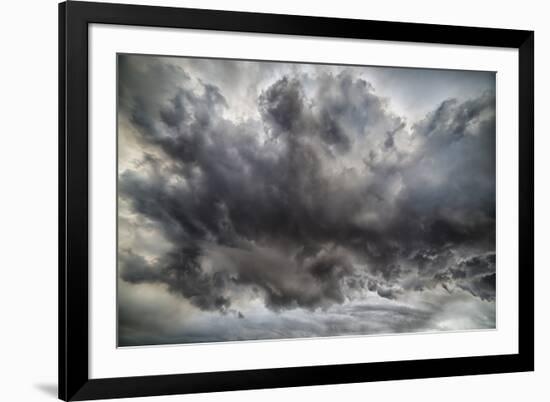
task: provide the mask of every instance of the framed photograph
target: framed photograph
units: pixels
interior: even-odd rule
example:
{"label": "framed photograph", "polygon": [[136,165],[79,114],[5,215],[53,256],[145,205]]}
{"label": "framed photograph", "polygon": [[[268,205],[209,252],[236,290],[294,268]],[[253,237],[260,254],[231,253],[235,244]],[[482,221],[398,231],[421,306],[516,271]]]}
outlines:
{"label": "framed photograph", "polygon": [[527,31],[67,1],[59,6],[59,397],[65,401],[527,371],[534,370],[534,179],[534,32]]}

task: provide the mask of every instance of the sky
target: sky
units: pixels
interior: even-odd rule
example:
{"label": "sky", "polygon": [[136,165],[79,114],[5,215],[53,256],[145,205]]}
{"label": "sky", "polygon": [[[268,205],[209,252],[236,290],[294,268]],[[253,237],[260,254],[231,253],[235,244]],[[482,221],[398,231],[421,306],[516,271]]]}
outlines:
{"label": "sky", "polygon": [[118,346],[130,346],[298,338],[491,329],[496,324],[495,179],[495,74],[491,72],[309,64],[118,54]]}

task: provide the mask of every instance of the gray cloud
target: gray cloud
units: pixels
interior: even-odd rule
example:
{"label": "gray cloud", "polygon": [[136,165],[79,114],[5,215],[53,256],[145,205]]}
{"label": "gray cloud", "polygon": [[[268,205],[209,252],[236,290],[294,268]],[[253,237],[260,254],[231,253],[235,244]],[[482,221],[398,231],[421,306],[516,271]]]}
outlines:
{"label": "gray cloud", "polygon": [[[128,240],[128,246],[119,250],[119,276],[128,284],[155,284],[207,314],[222,313],[244,322],[253,317],[246,311],[246,297],[275,312],[306,311],[328,311],[372,295],[392,303],[412,294],[430,293],[439,289],[487,302],[495,302],[495,108],[494,87],[466,100],[450,98],[437,105],[422,119],[408,126],[406,117],[393,114],[390,99],[378,95],[372,84],[355,69],[299,69],[273,63],[245,63],[205,60],[171,63],[166,59],[137,56],[119,56],[119,120],[131,127],[137,158],[121,162],[118,190],[127,215],[140,221],[119,234],[123,242],[134,232],[147,230],[163,241],[162,250],[146,256]],[[415,316],[411,311],[411,320],[392,321],[379,332],[400,332],[433,326],[434,309]],[[231,88],[231,80],[243,81],[249,69],[256,83],[235,96],[219,88]],[[336,320],[337,331],[317,328],[318,334],[356,333]],[[229,62],[228,76],[218,81],[210,69],[221,73]],[[256,108],[246,119],[232,112]],[[224,339],[240,339],[238,334],[225,335]],[[199,79],[194,77],[201,66],[205,66]],[[379,333],[374,327],[362,333]],[[394,318],[407,315],[393,311]],[[250,103],[243,107],[243,96]]]}

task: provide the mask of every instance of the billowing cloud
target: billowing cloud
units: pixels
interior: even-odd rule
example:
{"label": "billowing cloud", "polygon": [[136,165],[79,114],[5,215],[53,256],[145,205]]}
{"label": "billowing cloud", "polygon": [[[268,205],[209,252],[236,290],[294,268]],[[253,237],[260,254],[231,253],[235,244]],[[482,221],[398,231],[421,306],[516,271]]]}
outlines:
{"label": "billowing cloud", "polygon": [[[495,277],[495,114],[494,76],[486,73],[464,73],[464,81],[486,77],[487,86],[467,98],[453,98],[452,93],[418,121],[392,111],[392,97],[381,96],[368,78],[369,69],[196,59],[184,59],[121,55],[119,59],[119,194],[119,277],[125,287],[148,286],[186,305],[186,311],[236,319],[231,331],[191,336],[152,322],[149,336],[134,337],[132,325],[125,324],[121,344],[160,343],[414,331],[452,328],[437,323],[436,317],[452,318],[452,310],[464,316],[464,304],[477,305],[486,315],[466,317],[472,328],[494,327]],[[258,308],[277,336],[251,330],[259,324]],[[135,324],[135,309],[123,305],[121,319]],[[352,329],[351,322],[366,313],[370,322]],[[301,321],[297,330],[290,330],[286,317]],[[441,305],[429,304],[436,297]]]}

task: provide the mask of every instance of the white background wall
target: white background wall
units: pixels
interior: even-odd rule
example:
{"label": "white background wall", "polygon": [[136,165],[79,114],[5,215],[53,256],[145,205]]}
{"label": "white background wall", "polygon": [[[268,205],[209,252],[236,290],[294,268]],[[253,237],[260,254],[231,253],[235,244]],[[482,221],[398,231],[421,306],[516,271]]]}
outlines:
{"label": "white background wall", "polygon": [[[57,364],[57,1],[51,0],[2,1],[0,85],[0,401],[46,401],[55,399]],[[502,401],[515,400],[546,401],[550,397],[547,385],[550,375],[550,352],[547,341],[550,334],[550,316],[545,312],[550,300],[546,286],[550,281],[546,251],[550,196],[547,184],[550,160],[546,154],[550,144],[546,111],[550,104],[543,92],[549,89],[550,55],[550,26],[544,1],[526,0],[513,2],[468,0],[442,1],[438,0],[330,1],[280,0],[263,2],[251,0],[177,0],[151,1],[142,3],[193,7],[403,21],[526,29],[535,29],[536,57],[536,294],[536,373],[529,373],[297,388],[134,399],[138,401],[230,401],[329,400],[352,401],[375,400],[474,401],[485,400]]]}

